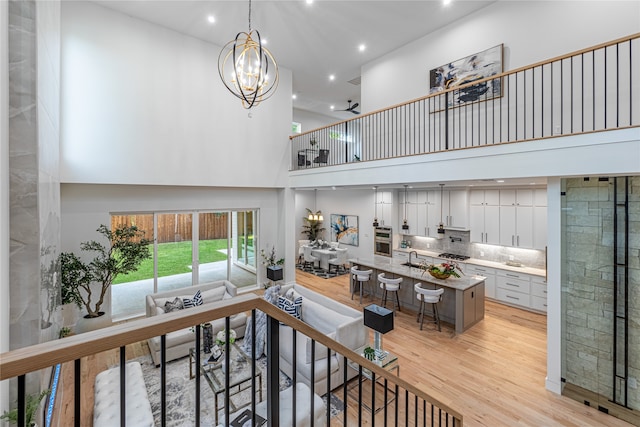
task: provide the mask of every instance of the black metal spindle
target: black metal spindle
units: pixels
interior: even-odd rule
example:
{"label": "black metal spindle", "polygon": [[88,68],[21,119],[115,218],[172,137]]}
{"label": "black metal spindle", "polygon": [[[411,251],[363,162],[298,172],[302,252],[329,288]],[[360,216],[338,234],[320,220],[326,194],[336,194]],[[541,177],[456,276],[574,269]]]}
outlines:
{"label": "black metal spindle", "polygon": [[584,96],[585,96],[584,91],[584,54],[585,53],[581,54],[581,132],[584,132]]}
{"label": "black metal spindle", "polygon": [[374,427],[375,425],[375,410],[376,406],[375,403],[375,399],[376,381],[377,381],[375,372],[371,371],[370,373],[371,377],[371,426]]}
{"label": "black metal spindle", "polygon": [[[231,363],[231,344],[230,335],[231,333],[230,318],[228,315],[225,319],[225,368],[225,405],[224,410],[226,423],[228,424],[230,419],[230,408],[231,404],[230,395],[230,385]],[[199,395],[198,398],[199,401]]]}
{"label": "black metal spindle", "polygon": [[26,426],[26,375],[19,375],[17,382],[17,426]]}
{"label": "black metal spindle", "polygon": [[160,338],[160,381],[160,386],[161,414],[161,426],[164,427],[166,426],[167,416],[167,406],[166,385],[167,381],[166,368],[166,336],[164,333]]}
{"label": "black metal spindle", "polygon": [[201,325],[197,324],[195,327],[195,391],[195,421],[196,427],[200,427],[200,411],[201,381],[201,374],[200,370],[201,364]]}
{"label": "black metal spindle", "polygon": [[[362,389],[363,373],[363,369],[362,365],[359,365],[358,376],[358,398],[357,402],[362,402]],[[358,425],[362,427],[363,421],[363,417],[362,410],[363,408],[361,404],[358,404]]]}
{"label": "black metal spindle", "polygon": [[[316,374],[315,369],[315,364],[316,356],[315,358],[316,350],[316,341],[313,339],[311,339],[311,373],[310,384],[311,392],[310,405],[311,423],[311,427],[313,427],[313,421],[314,417],[313,414],[315,413],[313,393],[314,393],[315,375]],[[327,375],[331,374],[327,371]]]}
{"label": "black metal spindle", "polygon": [[592,130],[596,130],[596,81],[595,83],[596,77],[596,65],[595,49],[592,53],[592,94],[593,92],[592,99]]}
{"label": "black metal spindle", "polygon": [[74,362],[74,423],[75,427],[81,427],[81,359],[75,359]]}
{"label": "black metal spindle", "polygon": [[[268,315],[267,320],[267,335],[270,339],[267,340],[267,418],[272,426],[280,426],[279,383],[279,320]],[[293,358],[295,361],[296,355],[294,351]],[[311,384],[314,383],[312,378]]]}
{"label": "black metal spindle", "polygon": [[296,419],[297,405],[297,391],[296,387],[297,381],[297,336],[298,332],[296,329],[292,329],[292,347],[293,351],[292,364],[292,394],[292,419]]}
{"label": "black metal spindle", "polygon": [[619,127],[620,102],[619,81],[620,80],[619,71],[620,66],[619,63],[619,43],[616,43],[615,48],[616,46],[616,128]]}
{"label": "black metal spindle", "polygon": [[348,360],[346,356],[343,356],[343,364],[344,368],[343,373],[343,398],[344,402],[343,411],[343,426],[347,426],[348,391],[347,389],[348,377]]}
{"label": "black metal spindle", "polygon": [[251,398],[252,426],[256,426],[256,400],[255,398],[257,390],[256,387],[256,344],[256,309],[251,309],[251,329],[252,333],[249,339],[251,339],[251,378],[251,391],[252,393]]}
{"label": "black metal spindle", "polygon": [[526,80],[527,74],[527,70],[524,70],[523,73],[523,139],[527,138],[526,130],[527,130],[526,122],[527,124],[527,78]]}
{"label": "black metal spindle", "polygon": [[574,57],[569,58],[570,62],[570,119],[570,133],[573,134],[574,132],[574,69],[573,71]]}
{"label": "black metal spindle", "polygon": [[121,427],[126,427],[126,350],[125,346],[121,346],[120,349],[120,413],[120,423]]}
{"label": "black metal spindle", "polygon": [[[326,387],[327,404],[325,409],[327,426],[330,426],[331,410],[330,412],[331,392],[331,349],[327,346],[327,389]],[[312,389],[312,400],[313,398],[313,386]],[[345,368],[346,371],[346,365]]]}
{"label": "black metal spindle", "polygon": [[608,118],[607,111],[607,57],[607,49],[605,46],[604,51],[604,63],[603,61],[604,67],[604,98],[603,102],[604,108],[604,129],[608,129],[607,116]]}

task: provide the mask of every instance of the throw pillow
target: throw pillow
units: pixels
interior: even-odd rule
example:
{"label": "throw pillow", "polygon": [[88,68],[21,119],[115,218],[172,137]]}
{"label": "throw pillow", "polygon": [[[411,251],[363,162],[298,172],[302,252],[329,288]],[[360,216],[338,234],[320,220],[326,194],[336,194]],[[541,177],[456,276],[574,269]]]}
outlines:
{"label": "throw pillow", "polygon": [[200,290],[198,290],[195,295],[191,298],[183,298],[183,304],[184,308],[189,308],[202,305],[203,301]]}
{"label": "throw pillow", "polygon": [[169,312],[182,310],[184,308],[183,301],[178,297],[177,297],[172,301],[166,301],[163,309],[165,313],[169,313]]}
{"label": "throw pillow", "polygon": [[203,303],[208,304],[214,302],[221,301],[226,290],[226,286],[220,286],[215,288],[204,291],[201,292]]}
{"label": "throw pillow", "polygon": [[281,296],[278,299],[278,308],[282,309],[282,310],[298,319],[301,319],[302,297],[299,297],[292,301],[285,297]]}

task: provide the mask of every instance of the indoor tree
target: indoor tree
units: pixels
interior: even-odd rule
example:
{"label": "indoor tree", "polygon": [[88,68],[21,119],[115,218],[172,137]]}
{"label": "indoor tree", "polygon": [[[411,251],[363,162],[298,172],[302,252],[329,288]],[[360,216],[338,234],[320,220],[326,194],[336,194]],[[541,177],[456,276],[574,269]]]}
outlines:
{"label": "indoor tree", "polygon": [[321,237],[321,233],[326,229],[320,226],[322,225],[320,218],[322,215],[321,211],[314,212],[310,209],[306,207],[307,216],[303,217],[304,224],[303,225],[303,233],[306,234],[309,240],[312,241],[316,240]]}
{"label": "indoor tree", "polygon": [[[100,316],[105,313],[100,311],[107,291],[117,276],[121,274],[126,274],[137,270],[143,260],[151,257],[149,248],[150,240],[143,237],[145,233],[134,225],[121,225],[112,231],[106,225],[101,225],[96,231],[107,239],[108,245],[93,240],[81,243],[80,247],[82,251],[91,252],[95,254],[91,262],[85,263],[72,253],[64,253],[60,254],[63,276],[61,280],[65,280],[65,270],[67,282],[62,286],[67,288],[70,293],[69,299],[74,302],[79,300],[87,311],[86,317],[93,318]],[[95,289],[92,285],[94,283],[100,284],[96,302],[93,301]]]}

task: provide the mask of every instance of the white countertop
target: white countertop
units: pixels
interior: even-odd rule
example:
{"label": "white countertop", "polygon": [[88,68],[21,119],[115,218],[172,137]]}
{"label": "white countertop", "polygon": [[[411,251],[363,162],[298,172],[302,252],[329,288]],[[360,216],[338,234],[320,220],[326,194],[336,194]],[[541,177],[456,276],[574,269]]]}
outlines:
{"label": "white countertop", "polygon": [[402,265],[406,261],[401,259],[375,255],[370,258],[351,258],[349,261],[353,264],[376,269],[391,273],[398,276],[409,277],[417,281],[427,282],[441,286],[463,291],[472,287],[482,282],[486,279],[484,276],[472,275],[462,275],[461,278],[450,277],[444,280],[434,278],[426,271],[413,267]]}
{"label": "white countertop", "polygon": [[[521,273],[545,277],[547,272],[543,269],[528,267],[525,266],[521,267],[510,266],[504,263],[473,258],[470,258],[464,261],[456,261],[456,263],[467,264],[482,266]],[[409,248],[397,248],[393,251],[399,251],[407,253],[415,251],[420,255],[438,258],[439,252],[434,252]]]}

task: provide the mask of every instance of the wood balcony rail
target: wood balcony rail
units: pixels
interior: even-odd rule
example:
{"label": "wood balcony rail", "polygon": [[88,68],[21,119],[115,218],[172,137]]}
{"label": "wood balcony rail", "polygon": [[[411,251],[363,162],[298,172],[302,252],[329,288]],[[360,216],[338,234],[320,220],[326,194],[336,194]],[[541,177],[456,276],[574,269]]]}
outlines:
{"label": "wood balcony rail", "polygon": [[[260,310],[267,314],[269,321],[267,344],[267,373],[279,371],[278,348],[277,330],[280,323],[290,326],[300,334],[311,339],[313,343],[319,343],[344,358],[345,364],[347,360],[355,362],[360,368],[359,376],[365,370],[371,371],[372,378],[385,384],[385,400],[386,390],[395,388],[395,414],[388,413],[389,417],[396,420],[389,425],[399,425],[398,420],[408,422],[409,417],[429,419],[436,425],[463,426],[463,418],[461,414],[440,400],[384,369],[304,323],[287,314],[257,295],[249,293],[235,298],[188,309],[133,321],[7,352],[0,354],[0,380],[17,378],[19,427],[26,424],[24,413],[26,397],[25,388],[25,378],[27,374],[68,362],[75,362],[75,425],[80,426],[80,367],[81,359],[107,350],[120,349],[120,360],[121,378],[124,377],[125,346],[159,336],[164,336],[168,333],[208,322],[214,319],[225,318],[229,326],[229,317],[237,313]],[[278,381],[267,381],[267,401],[270,414],[268,425],[277,425],[279,406],[272,403],[278,398]],[[344,425],[347,425],[347,385],[345,380],[344,386]],[[121,408],[125,406],[126,387],[121,387]],[[358,403],[359,419],[363,420],[362,407]],[[162,410],[162,425],[166,421],[165,406]],[[121,411],[121,425],[125,425],[123,411]],[[387,409],[385,405],[384,418],[387,426]],[[200,339],[196,338],[195,344],[198,349]],[[160,370],[164,373],[165,365],[161,363]],[[199,415],[195,416],[199,425]],[[196,381],[196,394],[199,389]],[[329,420],[329,407],[326,411]],[[372,410],[371,418],[376,416]],[[375,393],[372,398],[375,402]],[[362,394],[357,398],[362,399]],[[403,409],[400,402],[404,403]]]}
{"label": "wood balcony rail", "polygon": [[640,69],[640,33],[632,35],[471,82],[331,125],[291,136],[291,171],[416,155],[427,154],[456,149],[467,149],[496,144],[520,142],[640,126],[640,80],[637,76]]}

